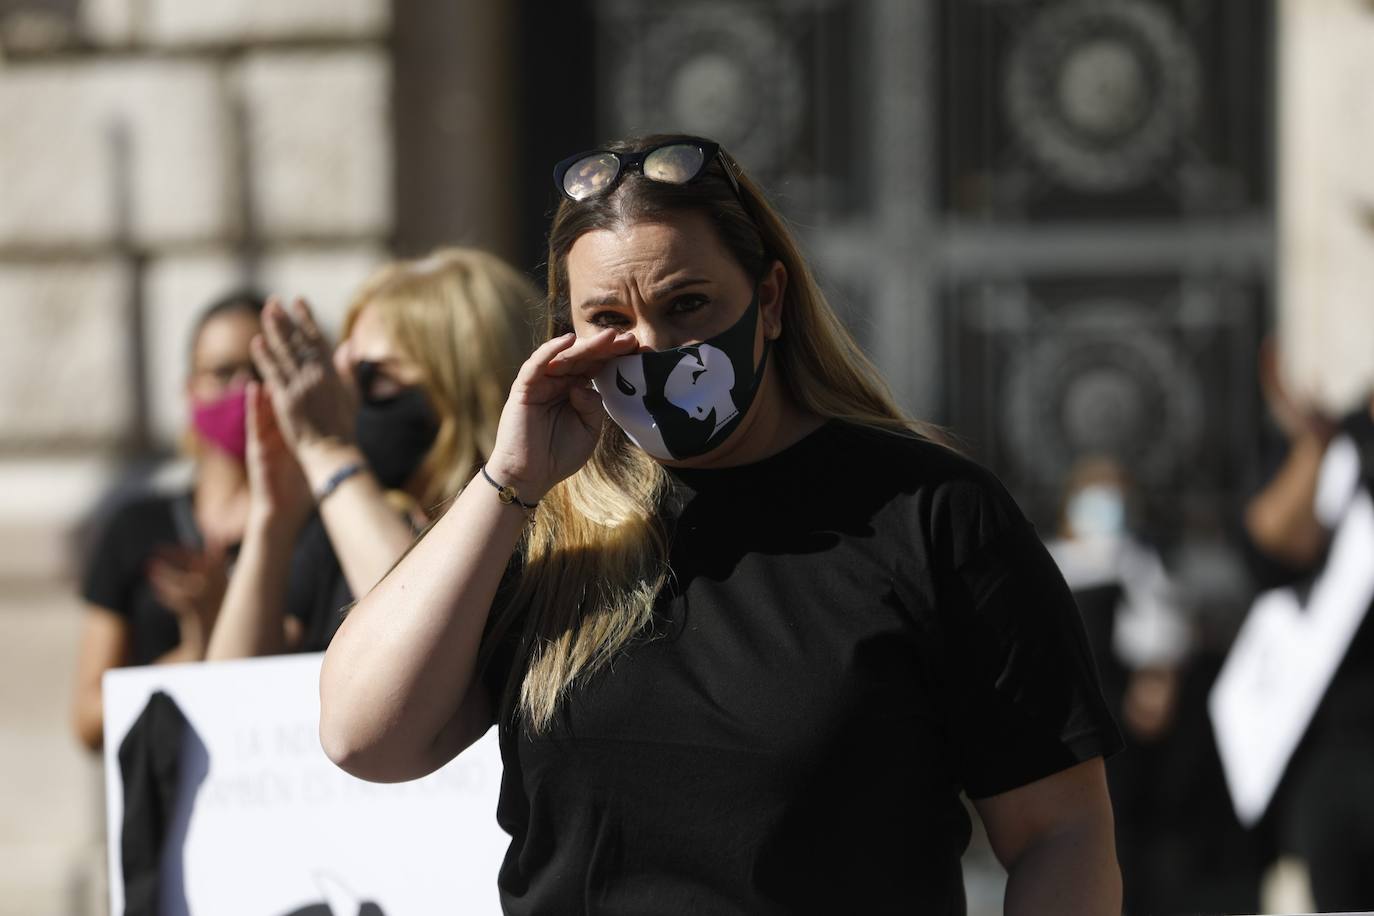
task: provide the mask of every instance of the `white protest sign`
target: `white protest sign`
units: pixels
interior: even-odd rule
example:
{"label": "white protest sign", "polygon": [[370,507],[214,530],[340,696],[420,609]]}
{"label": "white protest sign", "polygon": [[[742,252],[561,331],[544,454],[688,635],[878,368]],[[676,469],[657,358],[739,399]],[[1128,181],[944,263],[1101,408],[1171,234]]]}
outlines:
{"label": "white protest sign", "polygon": [[1374,598],[1374,499],[1362,489],[1347,509],[1334,534],[1327,561],[1310,592],[1305,607],[1292,588],[1277,589],[1261,594],[1252,606],[1209,697],[1209,709],[1226,780],[1239,820],[1250,827],[1264,814],[1288,764]]}
{"label": "white protest sign", "polygon": [[163,914],[282,916],[304,911],[316,916],[401,916],[430,913],[499,914],[496,876],[509,839],[494,821],[501,767],[494,730],[441,770],[415,782],[379,786],[356,779],[335,767],[318,745],[318,682],[321,654],[228,662],[121,669],[108,672],[104,678],[105,744],[111,910],[117,916],[125,911],[121,842],[124,800],[118,750],[155,691],[168,693],[188,722],[174,822],[163,857],[161,902]]}

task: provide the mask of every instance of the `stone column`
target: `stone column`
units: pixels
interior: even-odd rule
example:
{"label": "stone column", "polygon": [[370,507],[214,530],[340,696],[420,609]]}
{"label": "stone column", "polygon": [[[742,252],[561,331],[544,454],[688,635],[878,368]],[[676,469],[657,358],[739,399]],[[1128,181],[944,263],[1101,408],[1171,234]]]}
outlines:
{"label": "stone column", "polygon": [[469,244],[484,247],[508,258],[515,257],[518,195],[516,170],[512,4],[477,0],[393,0],[393,109],[395,113],[395,150],[396,250],[403,255],[417,255],[443,244]]}
{"label": "stone column", "polygon": [[1368,397],[1374,386],[1374,6],[1365,0],[1281,0],[1279,30],[1279,118],[1280,328],[1285,375],[1295,393],[1312,398],[1333,413],[1346,412]]}

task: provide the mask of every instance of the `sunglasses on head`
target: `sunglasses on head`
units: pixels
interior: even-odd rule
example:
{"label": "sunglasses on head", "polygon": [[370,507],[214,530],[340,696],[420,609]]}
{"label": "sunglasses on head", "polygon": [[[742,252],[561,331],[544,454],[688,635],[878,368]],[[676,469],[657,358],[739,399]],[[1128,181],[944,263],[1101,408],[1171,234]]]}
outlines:
{"label": "sunglasses on head", "polygon": [[579,153],[560,161],[554,168],[554,181],[561,195],[575,203],[610,193],[628,171],[638,171],[649,180],[672,185],[685,185],[695,180],[707,171],[713,159],[719,159],[724,173],[738,199],[743,200],[737,179],[717,143],[700,138],[680,137],[638,151],[620,152],[609,150],[595,150]]}

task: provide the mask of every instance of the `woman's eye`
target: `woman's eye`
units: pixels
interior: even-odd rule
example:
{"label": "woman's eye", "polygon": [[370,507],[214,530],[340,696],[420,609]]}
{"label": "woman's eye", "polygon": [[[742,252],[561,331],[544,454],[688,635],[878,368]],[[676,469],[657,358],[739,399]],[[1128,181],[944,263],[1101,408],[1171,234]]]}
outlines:
{"label": "woman's eye", "polygon": [[604,311],[594,314],[590,322],[599,327],[616,327],[623,326],[626,322],[625,316],[619,313],[608,311]]}
{"label": "woman's eye", "polygon": [[694,312],[705,306],[710,301],[705,295],[685,295],[676,298],[670,303],[669,312],[673,314],[682,314]]}

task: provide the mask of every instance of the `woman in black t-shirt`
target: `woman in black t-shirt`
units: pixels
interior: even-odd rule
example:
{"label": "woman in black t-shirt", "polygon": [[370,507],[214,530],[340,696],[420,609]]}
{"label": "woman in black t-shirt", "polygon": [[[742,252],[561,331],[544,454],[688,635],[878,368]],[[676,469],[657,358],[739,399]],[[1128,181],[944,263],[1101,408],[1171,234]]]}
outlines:
{"label": "woman in black t-shirt", "polygon": [[88,606],[77,667],[73,707],[73,726],[81,742],[93,750],[101,747],[103,730],[101,677],[111,667],[201,660],[225,589],[227,562],[241,538],[249,500],[245,465],[245,386],[254,373],[249,344],[260,328],[261,298],[251,293],[233,293],[212,305],[197,319],[190,346],[190,369],[183,392],[192,420],[185,439],[195,459],[194,483],[188,493],[146,495],[118,507],[103,527],[83,578],[82,596]]}
{"label": "woman in black t-shirt", "polygon": [[379,782],[415,778],[441,766],[496,723],[505,767],[498,818],[513,839],[498,881],[507,913],[963,913],[960,859],[971,831],[958,794],[969,794],[1008,873],[1008,913],[1120,913],[1120,884],[1101,757],[1121,745],[1101,698],[1073,600],[1030,525],[992,475],[930,439],[897,408],[880,377],[826,303],[782,220],[732,160],[704,139],[671,136],[629,141],[567,159],[554,172],[563,200],[550,230],[547,340],[524,364],[509,395],[491,458],[450,510],[350,614],[327,651],[321,677],[321,737],[328,755],[349,772]]}

